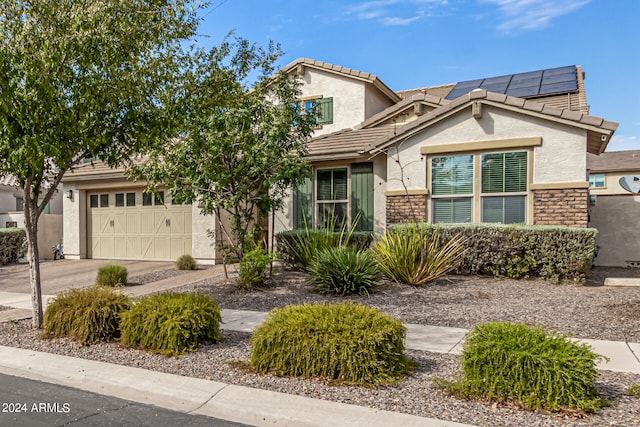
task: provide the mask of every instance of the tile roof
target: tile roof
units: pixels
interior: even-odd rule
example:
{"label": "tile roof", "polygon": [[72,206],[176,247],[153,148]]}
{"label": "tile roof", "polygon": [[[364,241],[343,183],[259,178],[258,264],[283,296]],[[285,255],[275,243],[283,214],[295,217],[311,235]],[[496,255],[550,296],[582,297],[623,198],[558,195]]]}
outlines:
{"label": "tile roof", "polygon": [[[514,109],[525,114],[540,115],[551,120],[586,129],[588,133],[588,152],[601,153],[605,148],[612,134],[618,128],[618,123],[607,121],[601,118],[576,111],[548,106],[537,102],[490,92],[482,89],[477,89],[446,104],[424,115],[417,120],[408,123],[397,130],[397,135],[387,140],[380,140],[373,143],[367,148],[373,152],[378,151],[394,143],[398,138],[409,136],[418,132],[441,118],[470,106],[473,101],[477,101],[487,104],[509,109]],[[604,142],[601,138],[602,134],[606,137]]]}
{"label": "tile roof", "polygon": [[594,172],[628,171],[636,171],[640,170],[640,150],[629,150],[625,151],[603,152],[600,155],[588,154],[587,159],[587,168]]}
{"label": "tile roof", "polygon": [[313,161],[328,160],[335,158],[341,159],[358,157],[364,153],[364,149],[370,145],[371,141],[388,138],[392,136],[395,129],[391,126],[380,126],[378,127],[363,129],[346,129],[311,139],[307,144],[308,158]]}
{"label": "tile roof", "polygon": [[280,70],[286,73],[293,71],[299,66],[306,66],[336,74],[338,74],[372,84],[394,102],[398,102],[402,99],[376,76],[372,74],[332,64],[321,61],[308,58],[298,58],[285,66]]}
{"label": "tile roof", "polygon": [[6,174],[8,175],[0,176],[0,185],[5,186],[18,188],[18,182],[15,176],[10,174]]}
{"label": "tile roof", "polygon": [[442,106],[451,102],[443,98],[423,93],[418,93],[406,98],[399,102],[372,116],[360,124],[357,128],[365,128],[374,126],[385,120],[396,115],[417,103],[422,103],[436,107]]}

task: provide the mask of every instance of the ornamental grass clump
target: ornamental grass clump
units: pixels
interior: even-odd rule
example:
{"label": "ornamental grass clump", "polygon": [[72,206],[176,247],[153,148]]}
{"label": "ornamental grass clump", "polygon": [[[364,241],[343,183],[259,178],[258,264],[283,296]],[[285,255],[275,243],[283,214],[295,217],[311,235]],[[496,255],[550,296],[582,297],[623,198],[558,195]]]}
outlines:
{"label": "ornamental grass clump", "polygon": [[357,294],[368,294],[375,291],[381,276],[375,258],[369,250],[359,251],[346,246],[331,248],[320,251],[316,258],[309,265],[308,272],[316,291],[322,294],[342,296]]}
{"label": "ornamental grass clump", "polygon": [[423,285],[446,274],[455,268],[462,259],[464,253],[463,240],[459,235],[441,245],[439,228],[435,230],[431,236],[426,235],[424,225],[419,225],[414,223],[401,228],[390,228],[372,246],[381,271],[384,275],[398,283],[405,283],[411,285]]}
{"label": "ornamental grass clump", "polygon": [[437,381],[443,388],[453,394],[465,397],[478,397],[501,402],[505,401],[513,402],[529,410],[546,410],[550,411],[571,410],[581,410],[585,412],[595,412],[609,403],[600,397],[593,383],[598,374],[596,368],[596,361],[603,358],[594,353],[589,346],[571,341],[568,335],[547,334],[542,327],[531,327],[521,324],[513,324],[505,322],[492,322],[476,326],[466,337],[461,361],[462,373],[457,382]]}
{"label": "ornamental grass clump", "polygon": [[251,347],[250,366],[260,373],[272,372],[278,375],[297,377],[321,377],[342,383],[375,386],[397,383],[413,370],[414,365],[404,354],[404,337],[407,330],[402,323],[372,308],[349,302],[338,304],[305,304],[275,309],[270,312],[262,325],[255,329],[250,340]]}
{"label": "ornamental grass clump", "polygon": [[121,286],[125,286],[127,282],[128,271],[127,271],[126,267],[118,265],[108,265],[101,267],[98,271],[95,284],[99,286],[108,286],[112,287]]}
{"label": "ornamental grass clump", "polygon": [[84,289],[74,289],[58,294],[49,304],[44,314],[42,337],[72,337],[84,345],[117,339],[120,335],[119,323],[121,314],[130,307],[130,301],[128,297],[111,288],[94,286]]}
{"label": "ornamental grass clump", "polygon": [[144,297],[134,302],[130,310],[122,314],[121,325],[121,343],[126,346],[137,347],[169,356],[176,356],[195,351],[200,343],[216,343],[222,340],[219,327],[221,320],[220,310],[215,300],[208,296],[194,293],[182,294],[163,293]]}
{"label": "ornamental grass clump", "polygon": [[185,254],[181,256],[176,260],[175,265],[176,270],[192,270],[196,269],[197,265],[196,261],[192,256],[188,254]]}

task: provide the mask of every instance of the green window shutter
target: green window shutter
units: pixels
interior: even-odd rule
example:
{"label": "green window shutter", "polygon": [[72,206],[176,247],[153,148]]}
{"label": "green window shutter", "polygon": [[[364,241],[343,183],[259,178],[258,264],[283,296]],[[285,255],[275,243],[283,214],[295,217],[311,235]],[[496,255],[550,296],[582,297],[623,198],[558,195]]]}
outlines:
{"label": "green window shutter", "polygon": [[488,193],[519,192],[523,192],[527,190],[527,152],[513,152],[511,153],[504,153],[486,154],[482,156],[482,193]]}
{"label": "green window shutter", "polygon": [[472,216],[472,198],[441,198],[432,200],[433,222],[436,223],[470,223]]}
{"label": "green window shutter", "polygon": [[441,157],[433,158],[431,163],[432,177],[432,195],[438,195],[463,194],[472,194],[473,190],[473,155],[463,155],[459,156]]}
{"label": "green window shutter", "polygon": [[351,217],[353,222],[358,221],[355,227],[355,231],[366,231],[373,232],[374,209],[373,196],[374,188],[373,169],[373,165],[370,161],[369,163],[355,163],[351,165]]}
{"label": "green window shutter", "polygon": [[311,178],[306,177],[301,184],[293,189],[293,225],[294,229],[306,229],[307,224],[311,228],[313,223],[312,214],[312,183]]}
{"label": "green window shutter", "polygon": [[317,110],[317,124],[329,124],[333,123],[333,99],[334,98],[330,97],[323,98],[317,99],[316,112]]}

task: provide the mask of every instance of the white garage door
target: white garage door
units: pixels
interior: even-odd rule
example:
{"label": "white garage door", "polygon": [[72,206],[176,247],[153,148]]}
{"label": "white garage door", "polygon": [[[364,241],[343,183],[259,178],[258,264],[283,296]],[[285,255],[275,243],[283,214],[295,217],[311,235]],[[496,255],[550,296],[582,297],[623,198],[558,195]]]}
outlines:
{"label": "white garage door", "polygon": [[144,260],[175,260],[182,255],[191,253],[191,205],[175,205],[166,200],[162,190],[157,195],[145,193],[141,190],[126,189],[121,191],[97,191],[88,193],[87,235],[89,258]]}

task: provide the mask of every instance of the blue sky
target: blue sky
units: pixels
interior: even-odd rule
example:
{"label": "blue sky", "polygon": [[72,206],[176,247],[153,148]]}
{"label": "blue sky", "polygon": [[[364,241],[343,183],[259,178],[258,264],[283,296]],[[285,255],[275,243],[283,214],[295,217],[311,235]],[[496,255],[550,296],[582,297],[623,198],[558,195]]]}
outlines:
{"label": "blue sky", "polygon": [[284,54],[278,65],[283,66],[299,57],[307,57],[375,74],[394,91],[569,65],[582,65],[586,74],[585,87],[591,114],[621,124],[606,151],[615,151],[640,148],[640,0],[376,0],[372,1],[302,0],[274,0],[268,1],[212,0],[211,6],[203,13],[204,19],[200,32],[210,37],[206,43],[219,43],[230,30],[235,30],[236,35],[265,46],[271,40],[281,44]]}

